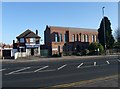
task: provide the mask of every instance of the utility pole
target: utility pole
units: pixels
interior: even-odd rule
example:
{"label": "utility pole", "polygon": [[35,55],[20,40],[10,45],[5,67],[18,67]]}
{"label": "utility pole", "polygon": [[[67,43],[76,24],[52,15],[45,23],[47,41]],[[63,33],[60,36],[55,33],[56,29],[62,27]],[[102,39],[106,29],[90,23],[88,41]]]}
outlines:
{"label": "utility pole", "polygon": [[103,22],[104,34],[104,42],[105,52],[105,56],[106,54],[106,38],[105,29],[105,25],[104,12],[104,8],[106,7],[102,7],[103,18]]}

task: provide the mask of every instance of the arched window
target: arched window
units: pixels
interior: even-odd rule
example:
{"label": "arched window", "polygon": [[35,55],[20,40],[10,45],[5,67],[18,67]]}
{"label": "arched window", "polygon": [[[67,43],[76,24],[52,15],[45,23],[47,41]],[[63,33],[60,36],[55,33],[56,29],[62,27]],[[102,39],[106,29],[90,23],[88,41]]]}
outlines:
{"label": "arched window", "polygon": [[92,42],[94,42],[94,35],[92,35]]}
{"label": "arched window", "polygon": [[94,40],[96,43],[97,39],[97,36],[95,34],[94,36]]}
{"label": "arched window", "polygon": [[60,42],[62,42],[62,34],[59,34]]}
{"label": "arched window", "polygon": [[58,42],[58,36],[59,35],[55,34],[55,42]]}
{"label": "arched window", "polygon": [[89,42],[89,38],[87,34],[85,37],[85,42]]}
{"label": "arched window", "polygon": [[66,32],[64,35],[64,42],[66,42]]}
{"label": "arched window", "polygon": [[75,40],[75,35],[72,35],[72,42],[76,41]]}
{"label": "arched window", "polygon": [[81,35],[82,39],[82,42],[85,42],[85,35]]}

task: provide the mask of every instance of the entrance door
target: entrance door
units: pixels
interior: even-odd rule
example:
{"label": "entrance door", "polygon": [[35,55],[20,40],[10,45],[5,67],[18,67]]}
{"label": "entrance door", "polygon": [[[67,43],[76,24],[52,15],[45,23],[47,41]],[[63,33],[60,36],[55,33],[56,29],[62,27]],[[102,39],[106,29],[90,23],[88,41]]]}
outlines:
{"label": "entrance door", "polygon": [[31,48],[31,55],[34,55],[34,48]]}

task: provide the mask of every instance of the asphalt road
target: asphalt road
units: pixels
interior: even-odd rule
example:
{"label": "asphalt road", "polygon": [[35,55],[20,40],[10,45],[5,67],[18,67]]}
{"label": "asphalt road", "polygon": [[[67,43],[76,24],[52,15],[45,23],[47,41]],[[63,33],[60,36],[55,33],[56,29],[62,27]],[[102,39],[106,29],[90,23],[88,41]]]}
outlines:
{"label": "asphalt road", "polygon": [[2,72],[2,87],[44,87],[55,86],[61,84],[70,83],[79,81],[93,79],[108,76],[119,74],[118,73],[119,70],[120,60],[118,56],[106,56],[104,57],[94,57],[78,59],[67,60],[51,61],[41,61],[27,62],[7,63],[2,62],[2,69],[0,69],[0,72]]}

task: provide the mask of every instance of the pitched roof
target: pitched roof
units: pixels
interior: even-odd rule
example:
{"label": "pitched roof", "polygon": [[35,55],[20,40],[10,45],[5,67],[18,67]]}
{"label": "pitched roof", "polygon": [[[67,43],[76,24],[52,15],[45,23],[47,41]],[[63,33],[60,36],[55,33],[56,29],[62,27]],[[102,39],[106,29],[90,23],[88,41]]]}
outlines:
{"label": "pitched roof", "polygon": [[21,38],[30,37],[31,39],[31,37],[35,38],[39,38],[41,37],[37,35],[32,31],[28,29],[29,30],[27,30],[15,38]]}
{"label": "pitched roof", "polygon": [[76,32],[81,31],[88,31],[97,32],[97,29],[84,28],[80,28],[72,27],[65,27],[53,26],[49,26],[49,28],[54,29],[61,29],[61,30],[65,29],[71,31],[78,31]]}

